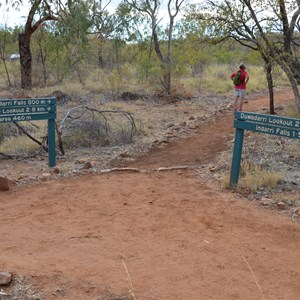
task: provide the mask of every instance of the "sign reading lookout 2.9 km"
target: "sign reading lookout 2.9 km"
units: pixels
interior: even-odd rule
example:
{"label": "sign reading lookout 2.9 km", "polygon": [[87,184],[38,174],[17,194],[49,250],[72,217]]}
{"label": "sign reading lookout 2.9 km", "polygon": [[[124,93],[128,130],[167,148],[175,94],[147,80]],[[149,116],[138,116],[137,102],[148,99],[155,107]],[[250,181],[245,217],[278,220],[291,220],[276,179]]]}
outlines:
{"label": "sign reading lookout 2.9 km", "polygon": [[247,130],[265,133],[284,137],[300,139],[300,119],[296,119],[262,114],[258,114],[246,112],[235,112],[234,125],[236,129],[235,136],[235,140],[231,170],[230,183],[230,187],[235,188],[237,184],[239,176],[240,164],[242,152],[244,134],[244,130]]}

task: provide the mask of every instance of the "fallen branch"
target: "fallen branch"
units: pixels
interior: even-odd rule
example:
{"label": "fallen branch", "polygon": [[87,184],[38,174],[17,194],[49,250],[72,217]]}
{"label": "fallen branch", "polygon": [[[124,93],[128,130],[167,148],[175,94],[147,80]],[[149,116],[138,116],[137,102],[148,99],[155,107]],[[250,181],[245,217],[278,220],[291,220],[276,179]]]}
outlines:
{"label": "fallen branch", "polygon": [[69,109],[60,122],[56,130],[59,143],[59,147],[62,153],[64,153],[63,140],[63,132],[69,135],[72,131],[79,130],[89,139],[95,139],[95,141],[99,141],[110,142],[116,139],[121,139],[122,143],[126,138],[126,142],[132,142],[133,138],[137,131],[137,127],[132,113],[121,110],[102,110],[83,105],[84,106],[79,106]]}
{"label": "fallen branch", "polygon": [[[124,172],[143,173],[148,172],[147,170],[135,168],[126,167],[122,167],[120,168],[116,167],[114,168],[104,169],[99,172],[101,173],[120,172]],[[150,170],[152,171],[159,172],[165,171],[184,170],[194,169],[194,167],[190,166],[174,166],[172,167],[161,167],[154,169]]]}
{"label": "fallen branch", "polygon": [[184,170],[191,169],[194,167],[188,166],[175,166],[171,167],[161,167],[154,170],[159,172],[163,171],[167,171],[180,170]]}
{"label": "fallen branch", "polygon": [[41,142],[35,138],[22,127],[19,123],[15,122],[13,122],[18,129],[20,130],[28,137],[43,148],[47,153],[48,151],[48,147],[46,146]]}
{"label": "fallen branch", "polygon": [[117,172],[135,172],[133,173],[145,172],[136,168],[112,168],[110,169],[105,169],[100,171],[100,173],[104,173]]}
{"label": "fallen branch", "polygon": [[37,154],[36,154],[29,156],[16,155],[3,153],[4,152],[0,152],[0,155],[8,159],[22,158],[23,159],[32,158],[36,157]]}

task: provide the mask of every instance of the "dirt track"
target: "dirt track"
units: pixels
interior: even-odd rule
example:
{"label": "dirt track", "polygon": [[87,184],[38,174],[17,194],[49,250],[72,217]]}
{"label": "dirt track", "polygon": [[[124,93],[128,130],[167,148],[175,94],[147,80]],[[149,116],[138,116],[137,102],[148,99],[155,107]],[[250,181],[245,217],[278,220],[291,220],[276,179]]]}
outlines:
{"label": "dirt track", "polygon": [[[100,299],[104,289],[119,295],[128,294],[132,284],[136,299],[157,299],[161,300],[180,299],[192,300],[205,299],[298,299],[300,294],[300,226],[278,211],[266,209],[241,199],[231,192],[221,192],[214,188],[214,184],[201,184],[195,170],[181,170],[165,172],[153,172],[152,168],[185,165],[195,166],[212,159],[225,147],[227,139],[232,138],[232,114],[227,114],[210,127],[200,128],[198,135],[152,151],[146,156],[130,163],[114,162],[120,166],[136,167],[147,172],[133,173],[112,173],[46,182],[42,184],[17,188],[0,194],[0,245],[0,269],[32,277],[36,289],[42,291],[43,299]],[[266,98],[252,99],[244,108],[249,111],[268,104]],[[289,92],[277,95],[276,102],[292,98]]]}

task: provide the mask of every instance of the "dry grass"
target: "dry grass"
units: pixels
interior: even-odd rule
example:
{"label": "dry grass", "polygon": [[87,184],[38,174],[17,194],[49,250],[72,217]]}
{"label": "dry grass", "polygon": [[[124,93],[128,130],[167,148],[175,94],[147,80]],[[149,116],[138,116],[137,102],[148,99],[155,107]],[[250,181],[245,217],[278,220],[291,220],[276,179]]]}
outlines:
{"label": "dry grass", "polygon": [[5,289],[0,297],[1,300],[10,300],[14,299],[23,300],[30,300],[37,299],[42,300],[44,299],[42,295],[42,293],[36,291],[35,292],[34,287],[32,283],[31,284],[29,279],[23,276],[16,276],[12,281],[10,285],[7,287]]}
{"label": "dry grass", "polygon": [[83,85],[78,82],[74,81],[67,81],[62,83],[61,83],[54,86],[44,87],[34,87],[31,91],[27,91],[27,96],[32,98],[37,97],[45,96],[50,94],[54,92],[55,91],[61,91],[69,96],[78,98],[79,97],[84,97],[91,93],[91,91],[86,89]]}
{"label": "dry grass", "polygon": [[267,170],[260,166],[244,161],[241,165],[241,177],[239,182],[237,186],[237,191],[247,190],[252,193],[257,191],[261,187],[266,187],[271,188],[275,186],[282,181],[284,177],[282,173]]}
{"label": "dry grass", "polygon": [[4,140],[1,144],[0,147],[0,152],[5,153],[17,155],[27,156],[34,153],[35,152],[39,149],[39,146],[34,142],[27,137],[25,136],[18,136],[16,137],[9,137],[5,139]]}
{"label": "dry grass", "polygon": [[[40,145],[33,141],[25,135],[16,135],[17,129],[12,130],[11,128],[10,131],[6,132],[5,136],[0,144],[0,152],[5,153],[16,155],[26,156],[30,155],[34,153],[40,149]],[[29,133],[36,138],[42,142],[44,137],[47,135],[47,121],[40,121],[38,122],[20,122],[19,124]],[[9,135],[12,133],[13,131],[13,135]],[[5,125],[5,123],[1,125]]]}
{"label": "dry grass", "polygon": [[293,144],[290,144],[286,145],[285,150],[286,148],[286,151],[290,156],[292,158],[295,160],[300,160],[300,153],[299,144],[291,143]]}
{"label": "dry grass", "polygon": [[[65,298],[64,290],[56,289],[58,290],[52,291],[48,290],[44,291],[37,291],[31,279],[24,276],[15,276],[10,284],[10,285],[4,287],[0,289],[0,300],[44,300],[48,299],[49,294],[56,297],[59,299]],[[95,300],[135,300],[136,298],[130,293],[125,292],[121,294],[114,293],[109,289],[105,289],[99,288],[99,293]]]}
{"label": "dry grass", "polygon": [[[239,181],[236,188],[237,192],[243,193],[246,191],[251,193],[255,193],[259,188],[271,188],[275,186],[282,181],[284,177],[282,173],[273,171],[266,170],[262,166],[258,165],[245,161],[241,163],[240,170],[240,176]],[[221,177],[220,181],[222,188],[226,188],[229,189],[229,184],[230,182],[228,174]]]}
{"label": "dry grass", "polygon": [[273,195],[273,199],[277,201],[278,202],[284,202],[288,205],[299,207],[300,205],[300,193],[298,190],[296,193],[292,193],[276,194]]}
{"label": "dry grass", "polygon": [[284,107],[283,116],[284,116],[291,118],[300,118],[300,116],[295,102],[289,104]]}
{"label": "dry grass", "polygon": [[[50,88],[35,88],[30,92],[32,97],[42,93],[48,94],[54,90],[60,90],[69,95],[83,96],[92,93],[106,93],[119,94],[126,91],[135,92],[142,91],[152,93],[159,89],[163,89],[156,75],[155,79],[140,81],[137,80],[138,77],[137,70],[132,66],[124,64],[124,66],[110,70],[105,70],[97,68],[93,66],[88,67],[89,72],[82,78],[81,83],[77,77],[71,78]],[[232,89],[232,83],[229,76],[237,67],[226,64],[207,64],[200,75],[194,76],[187,74],[180,77],[173,77],[173,86],[175,90],[182,90],[184,86],[184,93],[195,94],[206,92],[221,93],[226,93]],[[248,88],[249,92],[260,90],[265,90],[267,86],[263,67],[259,66],[254,66],[248,65],[248,70],[250,77]],[[13,63],[8,63],[9,73],[14,86],[20,81],[19,70],[17,65]],[[0,88],[7,89],[7,79],[3,69],[0,66]],[[276,86],[286,83],[281,71],[277,71],[274,79]]]}

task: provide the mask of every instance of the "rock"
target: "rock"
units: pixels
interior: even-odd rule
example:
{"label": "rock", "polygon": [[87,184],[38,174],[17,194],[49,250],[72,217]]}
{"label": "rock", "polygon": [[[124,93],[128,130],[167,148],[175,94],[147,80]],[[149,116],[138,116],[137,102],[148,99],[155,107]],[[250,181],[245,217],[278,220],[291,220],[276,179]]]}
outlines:
{"label": "rock", "polygon": [[60,169],[58,167],[54,167],[53,172],[53,173],[58,174],[60,173]]}
{"label": "rock", "polygon": [[280,202],[277,203],[277,207],[280,209],[286,209],[287,206],[285,202],[280,201]]}
{"label": "rock", "polygon": [[88,160],[88,158],[79,158],[81,159],[77,159],[75,162],[75,164],[83,164],[87,162]]}
{"label": "rock", "polygon": [[130,155],[128,152],[124,152],[120,154],[120,157],[126,158],[131,156]]}
{"label": "rock", "polygon": [[7,272],[0,272],[0,285],[6,285],[10,284],[10,283],[12,279],[12,274]]}
{"label": "rock", "polygon": [[294,214],[299,216],[300,214],[300,207],[296,207],[293,212]]}
{"label": "rock", "polygon": [[205,116],[200,116],[202,117],[197,117],[197,120],[200,121],[206,121],[207,119],[207,117]]}
{"label": "rock", "polygon": [[[97,162],[95,161],[91,161],[92,168],[93,166],[94,168],[97,164]],[[130,157],[130,154],[128,152],[128,157]]]}
{"label": "rock", "polygon": [[91,163],[92,162],[87,161],[89,162],[85,162],[82,167],[82,169],[89,169],[93,167]]}
{"label": "rock", "polygon": [[122,99],[125,100],[135,100],[139,99],[140,96],[138,94],[129,92],[123,92],[121,96]]}
{"label": "rock", "polygon": [[216,167],[214,166],[210,166],[209,169],[210,172],[212,173],[216,171]]}
{"label": "rock", "polygon": [[261,204],[264,206],[271,206],[273,204],[273,200],[265,197],[261,198]]}
{"label": "rock", "polygon": [[51,174],[49,173],[43,173],[42,176],[43,178],[47,178],[51,176]]}
{"label": "rock", "polygon": [[43,181],[46,181],[50,178],[51,174],[49,173],[43,173],[40,177],[39,175],[39,179]]}
{"label": "rock", "polygon": [[9,179],[5,177],[1,176],[0,177],[0,191],[6,191],[10,189],[10,185],[11,183]]}

